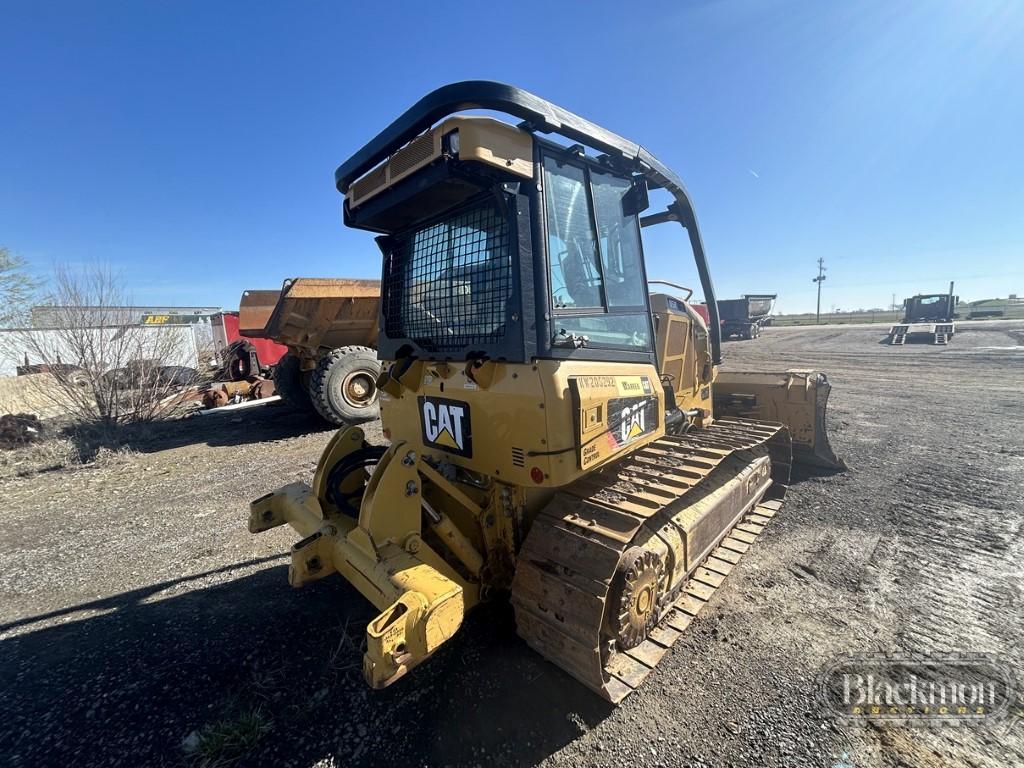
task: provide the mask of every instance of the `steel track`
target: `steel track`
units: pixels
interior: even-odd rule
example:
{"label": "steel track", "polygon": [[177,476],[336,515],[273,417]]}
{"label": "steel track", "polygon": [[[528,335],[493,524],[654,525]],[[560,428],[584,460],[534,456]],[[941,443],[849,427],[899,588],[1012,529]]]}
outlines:
{"label": "steel track", "polygon": [[781,500],[762,500],[762,490],[722,529],[703,556],[661,596],[657,625],[639,645],[626,650],[618,648],[608,629],[609,597],[619,560],[630,546],[653,535],[667,541],[680,535],[675,517],[715,473],[730,456],[771,455],[775,494],[781,496],[788,481],[791,454],[788,433],[781,425],[737,419],[723,419],[704,429],[681,436],[665,436],[609,468],[586,477],[560,492],[536,517],[520,553],[511,595],[519,634],[535,650],[611,702],[617,703],[639,686],[706,603],[781,506]]}

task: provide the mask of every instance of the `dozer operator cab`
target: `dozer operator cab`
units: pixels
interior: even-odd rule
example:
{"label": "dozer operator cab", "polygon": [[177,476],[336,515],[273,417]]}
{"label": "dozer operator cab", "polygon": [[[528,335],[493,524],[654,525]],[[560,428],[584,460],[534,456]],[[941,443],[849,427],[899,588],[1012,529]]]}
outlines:
{"label": "dozer operator cab", "polygon": [[[490,380],[497,365],[545,362],[536,385],[538,399],[552,387],[558,360],[636,365],[636,394],[646,398],[642,403],[622,400],[629,419],[639,404],[650,440],[666,427],[711,415],[711,367],[720,360],[720,332],[713,288],[693,210],[681,181],[641,147],[518,89],[490,82],[467,82],[444,87],[420,101],[336,171],[337,186],[345,195],[345,223],[376,232],[383,258],[380,357],[388,362],[391,396],[418,389],[402,383],[421,379],[423,367],[436,362],[465,373],[467,382],[448,381],[446,393]],[[655,297],[661,311],[652,314],[640,228],[663,222],[679,222],[688,232],[701,285],[712,314],[708,328],[684,302],[662,295]],[[447,406],[422,402],[423,441],[444,428],[434,426],[434,414],[471,429],[471,403],[450,417]],[[550,456],[533,463],[554,486],[568,481],[576,468],[551,466]],[[533,422],[539,438],[548,446],[573,425]],[[514,126],[489,117],[448,116],[472,108],[495,110],[522,120]],[[685,372],[659,369],[659,356],[701,358]],[[667,189],[672,203],[664,210],[647,216],[650,189]],[[415,419],[412,412],[386,422],[393,435]],[[493,467],[518,476],[522,472],[507,458]],[[623,419],[621,410],[601,417],[602,428]],[[460,446],[470,435],[451,434],[445,437]],[[602,449],[588,454],[605,460],[616,452]],[[507,442],[506,429],[493,433],[495,439]]]}
{"label": "dozer operator cab", "polygon": [[[373,687],[387,686],[435,652],[460,627],[465,611],[496,595],[511,594],[519,634],[536,649],[608,700],[619,701],[642,681],[777,508],[767,492],[781,493],[795,459],[839,466],[823,434],[828,382],[814,371],[721,375],[720,325],[714,291],[692,205],[679,178],[641,147],[518,88],[477,80],[446,86],[424,97],[336,170],[346,225],[374,232],[383,260],[378,348],[383,370],[378,382],[386,447],[368,445],[358,427],[339,431],[324,450],[311,486],[295,483],[252,503],[249,526],[254,533],[288,523],[304,538],[293,547],[289,581],[297,586],[338,571],[381,611],[367,626],[363,673]],[[688,237],[710,320],[707,325],[678,293],[649,292],[641,228],[665,222],[680,223]],[[662,188],[672,202],[652,212],[649,192]],[[519,122],[456,114],[489,109]]]}
{"label": "dozer operator cab", "polygon": [[[702,288],[712,312],[711,327],[719,325],[712,284],[692,206],[681,181],[643,148],[519,89],[492,82],[464,82],[441,88],[421,100],[336,171],[336,182],[345,196],[346,224],[383,233],[378,240],[385,257],[384,291],[406,283],[409,288],[383,306],[383,336],[394,342],[381,356],[392,360],[407,342],[418,354],[433,359],[464,360],[483,355],[519,362],[538,356],[637,360],[652,359],[652,335],[639,227],[671,220],[687,227]],[[517,126],[485,117],[451,117],[434,126],[439,118],[468,109],[490,109],[521,119]],[[666,188],[673,200],[665,211],[644,217],[650,188]],[[462,298],[440,307],[437,299],[447,295],[437,281]],[[712,331],[713,362],[720,362],[718,334]],[[552,133],[574,144],[556,143],[543,136]]]}

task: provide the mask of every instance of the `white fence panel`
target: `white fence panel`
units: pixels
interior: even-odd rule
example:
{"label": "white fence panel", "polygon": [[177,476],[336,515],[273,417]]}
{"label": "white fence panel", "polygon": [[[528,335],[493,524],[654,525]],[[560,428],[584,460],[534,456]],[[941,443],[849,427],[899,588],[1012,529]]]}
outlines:
{"label": "white fence panel", "polygon": [[[132,326],[125,328],[98,328],[89,330],[95,337],[93,342],[101,358],[103,348],[112,344],[116,334],[130,333],[135,335],[133,342],[136,352],[131,359],[145,359],[160,357],[163,365],[174,365],[200,369],[203,361],[199,359],[200,351],[209,332],[209,327],[197,329],[193,326]],[[74,350],[66,342],[66,333],[59,330],[37,329],[18,329],[14,330],[0,330],[0,376],[16,376],[16,367],[24,364],[27,358],[29,364],[38,364],[44,362],[33,352],[34,348],[47,350],[47,356],[53,358],[59,357],[62,363],[78,365],[82,362]],[[123,365],[129,360],[120,360],[118,364]]]}

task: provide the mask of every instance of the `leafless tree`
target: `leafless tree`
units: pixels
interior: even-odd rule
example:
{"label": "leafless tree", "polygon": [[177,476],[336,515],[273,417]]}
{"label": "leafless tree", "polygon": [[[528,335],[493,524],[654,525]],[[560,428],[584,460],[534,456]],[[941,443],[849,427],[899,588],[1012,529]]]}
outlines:
{"label": "leafless tree", "polygon": [[24,325],[30,304],[39,287],[39,282],[28,272],[25,260],[4,247],[0,247],[0,328],[9,328]]}
{"label": "leafless tree", "polygon": [[118,275],[106,267],[98,265],[80,269],[57,266],[52,281],[52,291],[47,295],[45,307],[46,326],[27,329],[20,333],[20,344],[30,368],[51,373],[57,386],[40,386],[39,395],[47,397],[77,423],[98,426],[107,436],[113,436],[122,425],[164,418],[180,406],[180,391],[195,381],[195,361],[191,332],[187,327],[142,325],[140,316],[133,312]]}

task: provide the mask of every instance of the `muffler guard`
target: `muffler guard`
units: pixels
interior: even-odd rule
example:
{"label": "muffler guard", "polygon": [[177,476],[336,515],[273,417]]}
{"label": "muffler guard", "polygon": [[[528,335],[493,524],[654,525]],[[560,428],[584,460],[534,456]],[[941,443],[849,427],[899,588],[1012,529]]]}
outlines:
{"label": "muffler guard", "polygon": [[813,371],[790,370],[782,373],[750,372],[720,372],[715,380],[713,400],[715,417],[735,417],[783,423],[788,427],[792,438],[794,462],[834,470],[845,470],[847,465],[831,449],[826,428],[826,408],[831,386],[825,374]]}

